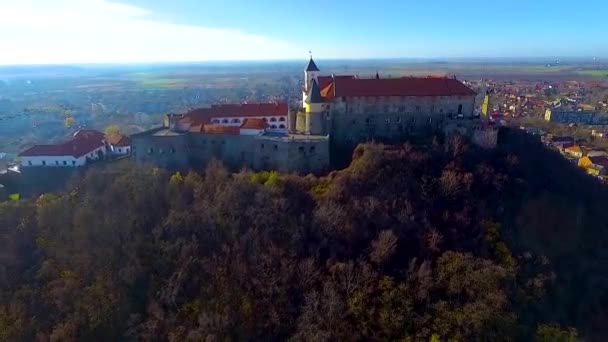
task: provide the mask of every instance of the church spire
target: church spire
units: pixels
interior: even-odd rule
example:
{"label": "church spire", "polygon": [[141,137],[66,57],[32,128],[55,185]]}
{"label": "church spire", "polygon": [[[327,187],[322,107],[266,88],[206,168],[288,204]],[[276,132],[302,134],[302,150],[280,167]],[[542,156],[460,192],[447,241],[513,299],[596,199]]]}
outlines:
{"label": "church spire", "polygon": [[305,71],[309,72],[310,71],[319,71],[319,70],[312,57],[312,54],[309,50],[310,56],[310,58],[307,66],[305,70]]}
{"label": "church spire", "polygon": [[323,99],[321,95],[320,89],[315,79],[312,80],[311,88],[308,95],[306,99],[306,103],[322,103]]}

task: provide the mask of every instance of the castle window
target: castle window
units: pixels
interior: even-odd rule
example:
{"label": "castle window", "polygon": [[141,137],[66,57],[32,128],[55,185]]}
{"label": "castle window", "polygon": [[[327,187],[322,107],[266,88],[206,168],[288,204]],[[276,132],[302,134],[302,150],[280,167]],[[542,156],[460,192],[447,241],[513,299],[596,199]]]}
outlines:
{"label": "castle window", "polygon": [[281,122],[283,122],[287,120],[283,117],[280,117],[279,120]]}
{"label": "castle window", "polygon": [[228,123],[228,119],[223,119],[222,122],[223,123],[225,124]]}
{"label": "castle window", "polygon": [[76,165],[76,161],[72,161],[72,165]]}
{"label": "castle window", "polygon": [[267,118],[263,118],[263,121],[266,122],[269,120]]}
{"label": "castle window", "polygon": [[400,123],[401,121],[401,117],[400,116],[396,118],[396,123]]}
{"label": "castle window", "polygon": [[462,110],[463,108],[462,104],[459,104],[458,107],[458,114],[462,114]]}
{"label": "castle window", "polygon": [[55,161],[55,163],[58,167],[59,164],[59,161]]}
{"label": "castle window", "polygon": [[30,165],[32,165],[32,161],[28,161],[28,165],[32,166]]}
{"label": "castle window", "polygon": [[171,148],[170,151],[171,154],[175,154],[176,151],[175,148]]}
{"label": "castle window", "polygon": [[310,152],[313,153],[315,152],[315,146],[311,146],[310,148]]}
{"label": "castle window", "polygon": [[272,122],[276,122],[278,120],[274,117],[273,117],[269,120]]}
{"label": "castle window", "polygon": [[264,144],[261,144],[261,149],[264,149]]}
{"label": "castle window", "polygon": [[218,124],[221,122],[217,119],[213,119],[212,122],[214,124]]}
{"label": "castle window", "polygon": [[67,161],[63,161],[63,164],[64,166],[67,165]]}
{"label": "castle window", "polygon": [[301,146],[298,148],[300,152],[304,152],[304,148],[305,147]]}
{"label": "castle window", "polygon": [[270,127],[271,129],[275,129],[278,127],[275,125],[271,125]]}
{"label": "castle window", "polygon": [[45,166],[46,165],[46,161],[42,161],[42,165]]}
{"label": "castle window", "polygon": [[278,150],[278,145],[274,145],[274,149],[275,151]]}
{"label": "castle window", "polygon": [[232,118],[232,123],[240,123],[240,120],[237,118],[233,119]]}
{"label": "castle window", "polygon": [[283,124],[282,124],[280,125],[279,126],[280,129],[284,129],[287,127]]}
{"label": "castle window", "polygon": [[154,153],[154,149],[153,148],[149,148],[148,150],[148,154],[150,154]]}
{"label": "castle window", "polygon": [[120,153],[122,153],[122,149],[119,148],[118,151]]}

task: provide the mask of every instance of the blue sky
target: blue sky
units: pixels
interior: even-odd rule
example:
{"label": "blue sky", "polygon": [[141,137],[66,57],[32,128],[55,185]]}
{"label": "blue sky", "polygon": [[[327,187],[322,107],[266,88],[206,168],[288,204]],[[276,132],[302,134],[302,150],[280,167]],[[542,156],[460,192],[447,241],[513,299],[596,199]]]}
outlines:
{"label": "blue sky", "polygon": [[564,0],[456,1],[363,0],[303,1],[281,0],[55,0],[0,0],[0,64],[185,61],[220,60],[304,59],[309,49],[320,59],[347,58],[385,58],[509,57],[599,56],[608,58],[608,0],[568,1]]}

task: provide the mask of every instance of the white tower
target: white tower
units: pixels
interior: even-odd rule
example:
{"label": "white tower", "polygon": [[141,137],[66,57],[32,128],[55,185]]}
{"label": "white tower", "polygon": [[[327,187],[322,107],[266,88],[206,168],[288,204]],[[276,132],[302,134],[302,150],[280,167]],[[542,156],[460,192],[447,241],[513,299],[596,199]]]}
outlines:
{"label": "white tower", "polygon": [[304,72],[304,78],[305,82],[303,92],[302,103],[304,108],[305,101],[311,87],[313,78],[318,82],[317,78],[320,72],[313,59],[311,54],[307,67]]}

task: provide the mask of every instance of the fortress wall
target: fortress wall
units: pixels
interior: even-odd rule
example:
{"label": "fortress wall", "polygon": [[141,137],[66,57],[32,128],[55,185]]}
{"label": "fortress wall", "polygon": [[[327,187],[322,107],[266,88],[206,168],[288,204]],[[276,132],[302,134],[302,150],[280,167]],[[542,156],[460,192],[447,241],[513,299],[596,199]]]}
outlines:
{"label": "fortress wall", "polygon": [[136,161],[143,163],[152,163],[162,168],[177,169],[187,169],[189,166],[189,157],[190,149],[185,135],[162,136],[144,135],[131,135],[132,153],[131,157]]}
{"label": "fortress wall", "polygon": [[225,166],[231,169],[240,169],[244,167],[252,168],[253,162],[253,151],[252,147],[253,141],[253,136],[224,134],[198,134],[194,133],[189,135],[189,143],[191,147],[190,161],[193,167],[202,168],[206,166],[208,162],[214,159],[222,161]]}
{"label": "fortress wall", "polygon": [[288,138],[257,137],[254,146],[254,169],[261,170],[275,170],[283,172],[308,173],[314,173],[326,170],[329,166],[329,139],[325,137],[314,137],[310,140],[305,136],[291,137]]}

